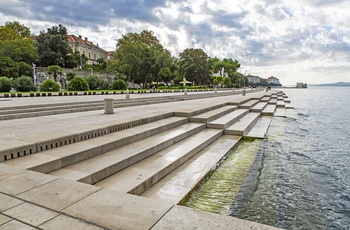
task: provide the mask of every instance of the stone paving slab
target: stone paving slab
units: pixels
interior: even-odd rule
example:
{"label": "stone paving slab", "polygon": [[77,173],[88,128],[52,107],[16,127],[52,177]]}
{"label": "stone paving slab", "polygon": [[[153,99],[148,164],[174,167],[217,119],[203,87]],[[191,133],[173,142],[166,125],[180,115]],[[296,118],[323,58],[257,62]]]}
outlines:
{"label": "stone paving slab", "polygon": [[0,180],[4,179],[5,178],[10,177],[15,175],[20,174],[25,172],[25,170],[17,167],[8,166],[4,164],[0,163]]}
{"label": "stone paving slab", "polygon": [[25,202],[23,201],[18,199],[4,194],[0,193],[0,212],[2,212],[19,205]]}
{"label": "stone paving slab", "polygon": [[53,219],[39,226],[39,228],[46,230],[72,230],[70,229],[79,230],[101,230],[104,228],[85,222],[81,220],[77,219],[64,215],[61,214]]}
{"label": "stone paving slab", "polygon": [[250,139],[250,138],[255,139],[261,139],[265,138],[267,131],[272,120],[272,117],[268,116],[264,116],[260,118],[250,132],[246,135],[243,137]]}
{"label": "stone paving slab", "polygon": [[100,188],[81,183],[63,179],[56,179],[56,180],[41,186],[32,189],[17,196],[19,198],[42,206],[56,211],[60,211],[65,208],[94,193],[98,191]]}
{"label": "stone paving slab", "polygon": [[72,216],[83,219],[90,222],[95,223],[104,227],[112,229],[136,229],[134,230],[150,229],[172,206],[172,204],[163,201],[161,202],[154,200],[106,189],[102,189],[80,201],[63,210],[63,212]]}
{"label": "stone paving slab", "polygon": [[37,228],[31,226],[15,220],[13,220],[11,221],[6,223],[2,225],[0,225],[0,229],[3,230],[36,230]]}
{"label": "stone paving slab", "polygon": [[40,207],[39,206],[27,203],[23,203],[4,212],[3,213],[16,219],[26,223],[34,226],[38,226],[59,215],[59,213]]}
{"label": "stone paving slab", "polygon": [[272,230],[277,228],[272,227],[232,217],[220,215],[193,209],[181,206],[176,205],[168,212],[166,214],[156,225],[152,227],[152,230],[161,230],[165,229],[170,230],[177,230],[181,229],[185,230],[189,229],[204,230],[212,229],[229,230],[240,230],[244,229],[265,230]]}
{"label": "stone paving slab", "polygon": [[2,225],[12,220],[12,219],[8,217],[1,214],[0,215],[0,227],[1,229],[1,225]]}
{"label": "stone paving slab", "polygon": [[0,180],[0,192],[14,196],[45,184],[52,181],[57,180],[57,177],[52,176],[39,173],[35,172],[27,171],[26,172],[11,176]]}

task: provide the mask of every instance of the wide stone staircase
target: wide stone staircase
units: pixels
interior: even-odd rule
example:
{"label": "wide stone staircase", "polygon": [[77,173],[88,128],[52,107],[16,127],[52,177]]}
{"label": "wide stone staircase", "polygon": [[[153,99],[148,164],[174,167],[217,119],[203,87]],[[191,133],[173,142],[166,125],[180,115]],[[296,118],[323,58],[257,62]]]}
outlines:
{"label": "wide stone staircase", "polygon": [[220,163],[226,156],[230,150],[236,146],[242,138],[264,138],[273,116],[285,117],[285,108],[289,106],[289,99],[283,94],[271,94],[273,95],[246,101],[241,104],[234,104],[226,103],[219,107],[209,107],[192,115],[178,114],[174,113],[171,117],[168,113],[157,118],[141,121],[135,121],[132,125],[113,127],[87,132],[79,136],[68,136],[59,140],[52,140],[37,147],[35,153],[31,151],[7,154],[0,158],[1,163],[56,176],[66,179],[81,182],[154,199],[163,200],[177,204],[183,202],[186,198]]}

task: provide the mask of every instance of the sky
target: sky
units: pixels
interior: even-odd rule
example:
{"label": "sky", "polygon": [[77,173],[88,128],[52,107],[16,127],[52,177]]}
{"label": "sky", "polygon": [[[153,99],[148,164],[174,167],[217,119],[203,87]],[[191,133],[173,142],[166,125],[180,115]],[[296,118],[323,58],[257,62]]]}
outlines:
{"label": "sky", "polygon": [[0,25],[4,25],[6,21],[17,21],[29,28],[34,35],[60,23],[68,29],[68,33],[86,37],[95,44],[108,51],[115,51],[116,40],[129,32],[139,33],[143,30],[152,30],[164,47],[170,51],[173,57],[177,57],[186,48],[201,48],[211,57],[236,59],[241,65],[239,72],[266,78],[270,76],[276,76],[284,86],[294,85],[298,82],[305,82],[309,84],[331,83],[343,81],[350,82],[350,12],[350,0],[344,0],[204,0],[74,0],[0,0]]}

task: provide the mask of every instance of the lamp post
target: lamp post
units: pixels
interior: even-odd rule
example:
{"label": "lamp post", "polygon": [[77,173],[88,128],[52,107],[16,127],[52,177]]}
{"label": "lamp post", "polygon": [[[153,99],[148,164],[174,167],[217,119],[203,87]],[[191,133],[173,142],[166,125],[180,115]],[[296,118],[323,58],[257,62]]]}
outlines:
{"label": "lamp post", "polygon": [[35,68],[37,66],[33,63],[32,62],[33,70],[33,76],[35,88],[37,86],[36,82],[37,84],[36,79],[36,75]]}

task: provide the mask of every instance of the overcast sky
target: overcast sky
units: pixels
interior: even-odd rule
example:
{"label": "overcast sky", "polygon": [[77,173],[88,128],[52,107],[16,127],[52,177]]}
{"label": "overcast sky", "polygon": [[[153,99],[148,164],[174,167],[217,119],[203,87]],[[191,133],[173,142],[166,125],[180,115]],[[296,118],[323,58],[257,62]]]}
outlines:
{"label": "overcast sky", "polygon": [[242,66],[239,72],[264,77],[273,76],[278,77],[283,85],[293,85],[297,82],[316,83],[323,83],[343,81],[350,81],[350,0],[344,0],[195,0],[74,0],[0,0],[0,25],[4,25],[5,21],[17,21],[29,27],[32,33],[37,34],[41,31],[58,24],[64,25],[68,30],[69,34],[82,35],[101,47],[109,51],[115,50],[115,41],[123,34],[145,30],[152,30],[164,46],[176,57],[186,48],[200,48],[212,57],[237,59]]}

